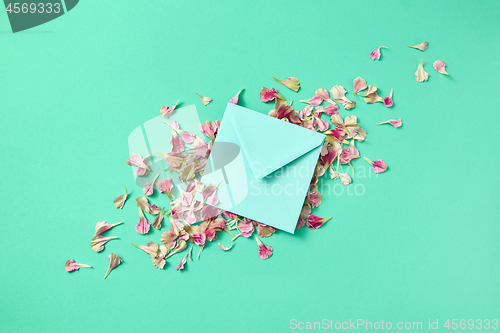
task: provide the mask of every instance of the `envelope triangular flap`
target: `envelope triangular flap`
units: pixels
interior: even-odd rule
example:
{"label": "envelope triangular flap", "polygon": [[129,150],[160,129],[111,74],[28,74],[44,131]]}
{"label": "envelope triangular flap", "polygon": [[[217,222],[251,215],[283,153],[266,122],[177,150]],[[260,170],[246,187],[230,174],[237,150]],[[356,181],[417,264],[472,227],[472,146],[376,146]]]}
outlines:
{"label": "envelope triangular flap", "polygon": [[263,178],[322,144],[326,135],[324,135],[313,131],[272,117],[231,103],[229,103],[226,109],[247,159],[253,174],[258,179]]}

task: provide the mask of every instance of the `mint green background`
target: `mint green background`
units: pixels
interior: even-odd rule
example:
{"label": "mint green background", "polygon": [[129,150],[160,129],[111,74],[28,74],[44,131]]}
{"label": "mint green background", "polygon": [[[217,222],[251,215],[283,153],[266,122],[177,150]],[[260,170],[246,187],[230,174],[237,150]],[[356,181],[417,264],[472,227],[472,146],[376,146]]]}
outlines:
{"label": "mint green background", "polygon": [[[373,321],[422,321],[425,328],[429,320],[496,318],[500,317],[499,204],[498,105],[499,1],[286,1],[280,2],[170,1],[86,1],[61,18],[25,32],[11,34],[6,14],[1,14],[0,131],[1,179],[0,332],[97,332],[208,331],[275,332],[288,331],[291,318],[303,321],[366,319]],[[240,239],[228,254],[211,244],[182,274],[174,270],[181,258],[176,255],[163,272],[153,267],[147,255],[129,245],[159,239],[160,231],[142,237],[133,231],[139,215],[133,199],[140,194],[127,165],[127,136],[137,125],[157,115],[161,105],[197,103],[202,119],[220,119],[227,101],[242,87],[242,105],[266,113],[271,107],[258,101],[259,88],[276,86],[288,99],[308,99],[317,88],[343,84],[352,95],[352,81],[357,75],[378,86],[384,96],[394,87],[394,108],[360,103],[353,111],[369,134],[366,142],[358,145],[362,155],[372,159],[383,158],[391,169],[378,177],[354,179],[365,188],[365,195],[325,195],[317,215],[334,217],[321,230],[302,230],[294,236],[281,232],[263,241],[275,249],[271,259],[259,260],[255,240]],[[125,222],[107,234],[120,236],[97,255],[89,246],[96,221]],[[271,77],[298,76],[302,86],[298,95],[275,83]],[[123,210],[115,210],[111,200],[123,192],[123,184],[133,191]],[[94,266],[71,274],[64,273],[63,264],[69,258]],[[103,280],[110,252],[118,254],[126,261]],[[430,76],[429,82],[417,83],[413,76],[421,57]],[[369,52],[381,45],[389,46],[378,63],[368,59]],[[437,74],[431,64],[437,59],[445,60],[450,77]],[[404,127],[375,126],[376,122],[402,117]],[[429,49],[423,53],[405,46],[429,40]],[[194,92],[214,98],[213,104],[203,107]],[[359,170],[367,164],[361,160],[353,164]],[[163,198],[156,196],[152,200],[161,205]],[[342,109],[342,117],[352,113]],[[230,237],[221,236],[226,245]]]}

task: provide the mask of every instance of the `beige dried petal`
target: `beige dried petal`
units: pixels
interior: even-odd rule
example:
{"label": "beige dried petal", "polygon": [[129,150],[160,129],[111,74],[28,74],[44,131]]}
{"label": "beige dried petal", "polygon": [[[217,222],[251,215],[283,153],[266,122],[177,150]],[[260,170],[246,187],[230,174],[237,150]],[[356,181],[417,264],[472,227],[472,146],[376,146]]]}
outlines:
{"label": "beige dried petal", "polygon": [[429,74],[424,70],[423,65],[423,59],[421,59],[421,61],[414,75],[416,80],[416,81],[420,82],[427,81],[429,76]]}
{"label": "beige dried petal", "polygon": [[92,249],[96,252],[100,252],[104,249],[104,245],[110,240],[119,238],[117,237],[107,237],[100,235],[96,235],[91,239],[91,243]]}
{"label": "beige dried petal", "polygon": [[208,105],[212,100],[212,98],[208,97],[206,97],[202,96],[197,93],[195,93],[201,100],[201,101],[204,105]]}
{"label": "beige dried petal", "polygon": [[153,257],[155,258],[151,258],[152,262],[154,266],[160,269],[163,269],[166,263],[166,259],[165,261],[164,257]]}
{"label": "beige dried petal", "polygon": [[145,196],[139,196],[141,197],[137,197],[136,200],[137,205],[142,211],[149,212],[149,208],[150,206],[148,200]]}
{"label": "beige dried petal", "polygon": [[104,277],[105,280],[111,271],[112,270],[123,262],[119,257],[118,255],[111,253],[109,257],[108,258],[110,261],[108,269]]}
{"label": "beige dried petal", "polygon": [[421,43],[413,46],[407,45],[408,47],[418,49],[422,51],[425,51],[427,48],[427,43],[428,45],[427,41],[425,41]]}
{"label": "beige dried petal", "polygon": [[125,187],[126,194],[121,195],[115,198],[113,202],[114,202],[116,208],[119,209],[123,208],[123,207],[128,195],[128,192],[126,186]]}

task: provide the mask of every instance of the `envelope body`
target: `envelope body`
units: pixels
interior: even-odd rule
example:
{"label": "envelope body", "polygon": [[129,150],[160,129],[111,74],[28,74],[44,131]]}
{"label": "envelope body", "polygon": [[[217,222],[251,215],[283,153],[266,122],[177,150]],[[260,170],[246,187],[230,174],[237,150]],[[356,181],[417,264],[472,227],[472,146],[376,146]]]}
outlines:
{"label": "envelope body", "polygon": [[217,192],[219,200],[215,207],[240,215],[261,223],[292,233],[294,232],[321,150],[325,136],[311,130],[229,103],[222,120],[205,170],[201,179],[202,183],[219,185]]}

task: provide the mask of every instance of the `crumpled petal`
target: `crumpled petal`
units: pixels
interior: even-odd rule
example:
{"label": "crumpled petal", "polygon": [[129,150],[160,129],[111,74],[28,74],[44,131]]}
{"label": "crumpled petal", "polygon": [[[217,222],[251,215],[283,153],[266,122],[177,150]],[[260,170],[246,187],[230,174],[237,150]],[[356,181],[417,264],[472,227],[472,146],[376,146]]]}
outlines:
{"label": "crumpled petal", "polygon": [[104,249],[104,245],[110,240],[119,238],[117,237],[107,237],[100,235],[94,235],[91,241],[91,243],[92,249],[96,252],[100,252]]}
{"label": "crumpled petal", "polygon": [[238,102],[239,96],[240,94],[244,89],[245,88],[241,89],[233,98],[231,98],[229,102],[233,104],[237,104]]}
{"label": "crumpled petal", "polygon": [[121,195],[117,197],[113,200],[114,203],[116,208],[119,209],[123,208],[124,204],[127,199],[128,193],[126,186],[125,187],[126,194]]}
{"label": "crumpled petal", "polygon": [[402,124],[401,118],[397,119],[390,119],[386,121],[379,123],[376,125],[386,124],[388,123],[397,128],[403,125]]}
{"label": "crumpled petal", "polygon": [[282,84],[292,90],[296,92],[298,91],[300,87],[300,83],[298,79],[295,77],[290,77],[284,80],[280,80],[274,77],[273,77],[276,81]]}
{"label": "crumpled petal", "polygon": [[365,160],[372,165],[372,168],[375,173],[381,173],[386,171],[387,167],[386,163],[382,160],[381,159],[374,161],[372,161],[364,157]]}
{"label": "crumpled petal", "polygon": [[427,81],[429,76],[429,74],[424,70],[423,65],[423,59],[421,59],[421,61],[418,67],[416,72],[414,74],[416,81],[420,82]]}
{"label": "crumpled petal", "polygon": [[446,64],[441,60],[436,60],[433,64],[434,69],[438,72],[442,74],[449,75],[449,74],[445,69]]}
{"label": "crumpled petal", "polygon": [[271,246],[267,246],[262,243],[258,237],[255,237],[256,240],[258,244],[258,250],[259,256],[261,259],[265,259],[269,258],[272,254],[273,249],[272,248]]}
{"label": "crumpled petal", "polygon": [[428,45],[427,41],[425,41],[421,43],[413,46],[407,45],[408,47],[418,49],[422,51],[425,51],[427,48],[427,43]]}
{"label": "crumpled petal", "polygon": [[175,109],[179,102],[179,99],[173,107],[163,106],[161,107],[160,112],[162,116],[166,118],[170,117],[173,113]]}
{"label": "crumpled petal", "polygon": [[158,178],[160,174],[158,173],[155,177],[151,182],[146,182],[143,187],[143,191],[145,195],[149,196],[153,194],[154,188],[155,183],[157,178]]}
{"label": "crumpled petal", "polygon": [[82,267],[92,268],[90,267],[92,266],[81,264],[80,264],[71,259],[70,259],[66,262],[65,267],[66,272],[70,272],[78,270]]}
{"label": "crumpled petal", "polygon": [[208,97],[206,97],[202,96],[197,93],[195,93],[200,99],[202,103],[206,106],[207,105],[212,101],[212,98]]}
{"label": "crumpled petal", "polygon": [[360,77],[358,77],[354,79],[353,84],[353,91],[354,95],[360,91],[365,90],[367,87],[366,81],[362,78]]}
{"label": "crumpled petal", "polygon": [[388,48],[385,46],[380,46],[380,47],[371,52],[369,56],[372,60],[379,60],[381,55],[380,49],[383,48]]}
{"label": "crumpled petal", "polygon": [[99,235],[112,228],[115,226],[122,224],[124,222],[120,222],[113,224],[108,224],[108,223],[104,221],[100,221],[96,224],[95,229],[95,235]]}
{"label": "crumpled petal", "polygon": [[123,262],[124,261],[120,259],[118,255],[111,253],[108,258],[110,261],[107,272],[106,273],[104,277],[105,280],[111,271]]}
{"label": "crumpled petal", "polygon": [[242,236],[248,238],[253,234],[254,230],[254,226],[251,220],[245,219],[244,219],[238,223],[238,228],[240,231]]}

